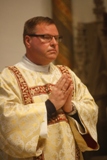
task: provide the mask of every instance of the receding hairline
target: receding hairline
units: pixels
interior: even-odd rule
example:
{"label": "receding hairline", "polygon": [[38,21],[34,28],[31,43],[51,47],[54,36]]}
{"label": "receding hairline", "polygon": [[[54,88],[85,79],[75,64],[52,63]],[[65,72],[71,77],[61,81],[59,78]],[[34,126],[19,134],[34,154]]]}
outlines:
{"label": "receding hairline", "polygon": [[52,24],[50,23],[54,24],[53,23],[55,24],[53,19],[49,17],[37,16],[38,17],[34,17],[29,19],[25,22],[25,24],[28,23],[32,22],[37,23],[48,22],[46,23]]}
{"label": "receding hairline", "polygon": [[53,24],[56,26],[54,22],[54,20],[49,17],[37,16],[38,17],[34,17],[27,20],[24,24],[23,37],[23,41],[24,39],[24,37],[28,34],[32,34],[32,32],[34,32],[35,27],[40,24],[44,24],[42,23],[50,25]]}

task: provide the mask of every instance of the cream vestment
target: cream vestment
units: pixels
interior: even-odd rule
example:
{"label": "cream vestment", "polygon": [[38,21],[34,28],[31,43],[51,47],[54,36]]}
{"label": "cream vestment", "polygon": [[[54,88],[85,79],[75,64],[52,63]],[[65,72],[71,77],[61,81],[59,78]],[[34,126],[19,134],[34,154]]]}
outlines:
{"label": "cream vestment", "polygon": [[[98,108],[89,92],[86,87],[74,73],[68,67],[60,65],[56,66],[51,63],[46,66],[38,66],[32,63],[24,57],[22,61],[13,66],[8,67],[4,69],[1,73],[0,78],[0,160],[32,160],[36,159],[41,160],[82,160],[82,152],[87,151],[96,150],[100,147],[97,142],[97,137],[96,126],[98,114]],[[75,106],[77,110],[82,126],[71,116],[66,114],[61,110],[58,111],[57,115],[48,122],[47,121],[47,113],[46,109],[45,102],[48,98],[50,92],[63,73],[67,73],[70,74],[73,82],[74,90],[72,97],[72,102]]]}

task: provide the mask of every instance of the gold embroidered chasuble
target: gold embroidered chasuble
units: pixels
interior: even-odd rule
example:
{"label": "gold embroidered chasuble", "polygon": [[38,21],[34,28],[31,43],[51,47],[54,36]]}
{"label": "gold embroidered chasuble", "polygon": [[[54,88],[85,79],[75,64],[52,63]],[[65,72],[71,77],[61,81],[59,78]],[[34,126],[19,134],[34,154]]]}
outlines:
{"label": "gold embroidered chasuble", "polygon": [[[56,66],[51,63],[48,68],[47,72],[39,71],[32,70],[21,62],[13,66],[8,67],[3,70],[0,76],[0,150],[0,160],[50,160],[83,160],[81,152],[92,150],[97,150],[99,147],[97,143],[97,138],[96,125],[97,121],[98,109],[93,99],[87,89],[78,78],[68,67],[62,66]],[[71,116],[65,115],[62,110],[59,110],[56,116],[47,123],[47,114],[45,104],[53,85],[55,85],[63,73],[69,73],[72,79],[74,87],[74,91],[72,97],[72,101],[76,107],[79,117],[84,128],[83,130],[77,121]]]}

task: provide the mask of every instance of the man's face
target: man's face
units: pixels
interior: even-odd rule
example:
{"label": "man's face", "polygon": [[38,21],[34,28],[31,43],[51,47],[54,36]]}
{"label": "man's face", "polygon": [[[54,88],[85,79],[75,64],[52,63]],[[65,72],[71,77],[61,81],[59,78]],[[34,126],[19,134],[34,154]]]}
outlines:
{"label": "man's face", "polygon": [[[39,65],[46,65],[48,64],[57,58],[59,50],[58,47],[58,43],[54,37],[52,37],[49,41],[46,39],[40,36],[41,37],[37,36],[38,37],[32,36],[26,36],[25,39],[26,46],[27,50],[27,53],[26,54],[29,59],[33,62]],[[41,23],[43,24],[39,24],[36,26],[35,33],[37,35],[48,35],[57,36],[55,37],[59,36],[58,30],[57,29],[55,25],[53,24],[49,25],[45,23]]]}

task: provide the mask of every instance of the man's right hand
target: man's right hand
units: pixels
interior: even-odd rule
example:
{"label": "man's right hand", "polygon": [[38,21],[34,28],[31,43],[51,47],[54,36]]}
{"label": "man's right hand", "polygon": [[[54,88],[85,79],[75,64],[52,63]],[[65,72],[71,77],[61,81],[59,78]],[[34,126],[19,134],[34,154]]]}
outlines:
{"label": "man's right hand", "polygon": [[56,109],[57,110],[64,106],[64,105],[66,102],[69,96],[72,91],[72,81],[69,75],[65,74],[58,80],[58,81],[55,86],[52,87],[52,90],[49,96],[49,100],[52,102]]}

